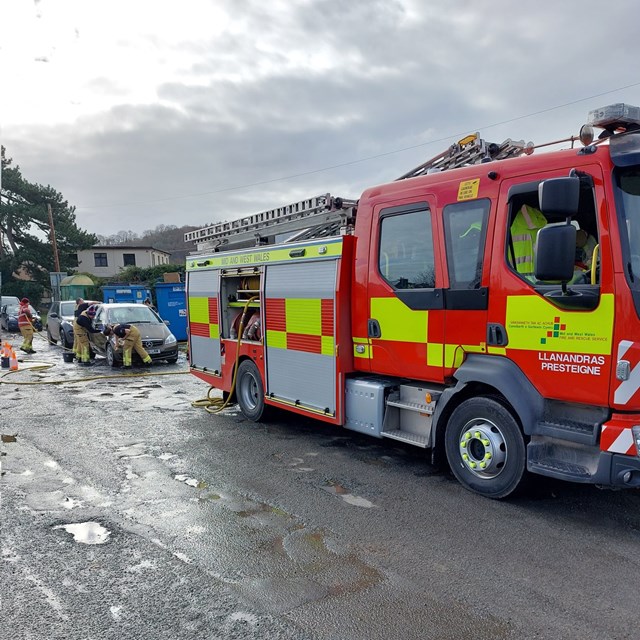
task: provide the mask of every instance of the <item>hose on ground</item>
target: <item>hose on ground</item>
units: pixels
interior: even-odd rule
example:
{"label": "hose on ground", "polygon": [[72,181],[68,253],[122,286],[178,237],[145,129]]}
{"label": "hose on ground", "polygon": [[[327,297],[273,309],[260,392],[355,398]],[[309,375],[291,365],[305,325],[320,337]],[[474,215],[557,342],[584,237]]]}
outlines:
{"label": "hose on ground", "polygon": [[224,409],[230,402],[235,390],[242,338],[246,320],[247,313],[250,303],[257,299],[258,296],[252,296],[247,301],[243,309],[238,334],[236,345],[236,356],[234,366],[234,373],[230,390],[226,398],[215,397],[211,397],[211,392],[217,389],[214,386],[210,386],[206,397],[192,402],[192,406],[204,408],[208,413],[218,413]]}

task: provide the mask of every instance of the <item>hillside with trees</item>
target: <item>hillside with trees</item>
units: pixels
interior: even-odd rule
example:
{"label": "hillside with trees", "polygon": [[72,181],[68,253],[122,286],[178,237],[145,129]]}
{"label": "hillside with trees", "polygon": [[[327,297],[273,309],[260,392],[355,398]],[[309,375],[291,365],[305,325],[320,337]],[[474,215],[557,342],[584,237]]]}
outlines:
{"label": "hillside with trees", "polygon": [[97,243],[104,246],[126,245],[131,246],[137,245],[144,246],[149,246],[169,252],[171,256],[170,263],[175,264],[183,264],[188,253],[193,250],[193,245],[184,242],[184,234],[199,228],[195,226],[183,226],[167,225],[161,224],[153,229],[147,230],[139,235],[131,231],[121,231],[109,236],[97,235]]}

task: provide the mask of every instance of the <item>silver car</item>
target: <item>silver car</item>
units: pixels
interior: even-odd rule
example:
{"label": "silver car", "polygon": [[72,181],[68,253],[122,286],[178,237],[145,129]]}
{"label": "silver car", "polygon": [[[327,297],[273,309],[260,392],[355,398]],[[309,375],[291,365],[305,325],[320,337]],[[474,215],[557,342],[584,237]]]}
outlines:
{"label": "silver car", "polygon": [[[75,312],[76,304],[73,299],[68,301],[56,301],[52,302],[47,315],[46,326],[47,336],[50,343],[55,345],[59,341],[62,347],[70,353],[73,346],[74,338],[74,330],[73,325],[75,318]],[[88,305],[96,305],[101,304],[97,301],[85,300]]]}
{"label": "silver car", "polygon": [[74,319],[75,301],[72,300],[68,301],[53,301],[47,314],[46,328],[48,340],[51,344],[55,344],[59,341],[64,348],[71,349],[73,344],[73,323]]}
{"label": "silver car", "polygon": [[[102,330],[108,325],[125,324],[130,324],[136,327],[141,332],[142,343],[144,348],[154,361],[164,360],[170,363],[178,362],[178,346],[176,338],[169,330],[165,323],[156,312],[144,304],[126,303],[105,303],[99,305],[93,324],[94,328]],[[114,367],[122,365],[123,353],[116,337],[112,333],[108,338],[101,333],[89,333],[89,339],[92,351],[106,358],[109,365]],[[134,351],[133,356],[134,364],[141,361]]]}

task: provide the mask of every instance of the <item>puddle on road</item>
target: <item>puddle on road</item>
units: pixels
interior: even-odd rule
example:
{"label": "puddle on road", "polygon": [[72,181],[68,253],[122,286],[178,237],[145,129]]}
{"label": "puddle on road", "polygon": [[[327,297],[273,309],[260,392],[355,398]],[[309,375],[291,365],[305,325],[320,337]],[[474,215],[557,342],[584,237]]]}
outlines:
{"label": "puddle on road", "polygon": [[[307,473],[315,471],[315,467],[306,466],[307,460],[301,457],[294,457],[287,459],[281,454],[274,454],[274,457],[281,463],[289,468],[293,471],[299,473]],[[304,456],[315,457],[319,454],[310,452],[304,454]]]}
{"label": "puddle on road", "polygon": [[255,607],[273,614],[286,612],[307,603],[319,600],[330,594],[330,588],[320,584],[312,579],[301,577],[284,578],[274,577],[246,579],[233,587],[244,599]]}
{"label": "puddle on road", "polygon": [[376,505],[363,497],[357,496],[351,493],[343,486],[337,483],[329,483],[329,485],[322,487],[324,490],[340,497],[345,502],[353,506],[368,508],[375,508]]}
{"label": "puddle on road", "polygon": [[110,406],[121,406],[125,403],[129,412],[146,412],[150,410],[165,411],[180,411],[184,412],[192,410],[190,399],[186,394],[177,395],[158,383],[132,384],[130,380],[109,379],[97,383],[91,387],[74,390],[76,398],[85,399],[89,402],[98,402],[106,406],[108,412]]}
{"label": "puddle on road", "polygon": [[380,571],[366,563],[353,553],[345,553],[332,537],[321,531],[309,531],[303,526],[294,528],[284,535],[275,537],[260,546],[261,566],[265,564],[266,555],[271,554],[275,572],[262,576],[247,576],[239,580],[229,581],[232,589],[257,608],[272,613],[280,613],[291,610],[304,604],[330,597],[336,597],[365,590],[383,581],[385,577]]}
{"label": "puddle on road", "polygon": [[54,526],[53,529],[63,529],[73,535],[74,541],[80,543],[94,545],[106,543],[111,533],[111,532],[97,522],[88,522]]}
{"label": "puddle on road", "polygon": [[235,612],[229,616],[228,620],[231,622],[243,622],[248,624],[252,626],[256,626],[259,622],[258,617],[254,614],[242,612]]}
{"label": "puddle on road", "polygon": [[178,474],[174,476],[174,479],[180,482],[183,482],[189,486],[200,489],[203,489],[207,487],[207,483],[203,481],[199,481],[196,479],[190,477],[185,474]]}
{"label": "puddle on road", "polygon": [[198,498],[202,502],[217,500],[221,500],[221,496],[217,494],[213,493],[211,494],[207,494]]}
{"label": "puddle on road", "polygon": [[69,497],[66,497],[63,502],[63,506],[67,509],[72,509],[78,507],[82,507],[83,505],[84,504],[80,501]]}
{"label": "puddle on road", "polygon": [[127,457],[130,458],[149,457],[149,454],[145,453],[145,443],[135,443],[133,444],[120,447],[116,450],[116,454],[121,458]]}

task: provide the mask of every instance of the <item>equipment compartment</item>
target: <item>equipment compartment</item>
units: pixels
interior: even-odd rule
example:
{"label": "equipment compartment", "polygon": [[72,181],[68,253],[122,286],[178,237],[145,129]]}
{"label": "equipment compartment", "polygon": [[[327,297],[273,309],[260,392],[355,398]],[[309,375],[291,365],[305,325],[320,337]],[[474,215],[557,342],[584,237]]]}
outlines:
{"label": "equipment compartment", "polygon": [[227,270],[223,271],[221,281],[221,318],[222,322],[221,339],[237,339],[243,313],[245,314],[242,341],[261,341],[262,337],[261,324],[261,296],[262,274],[261,269],[253,267],[252,268]]}

